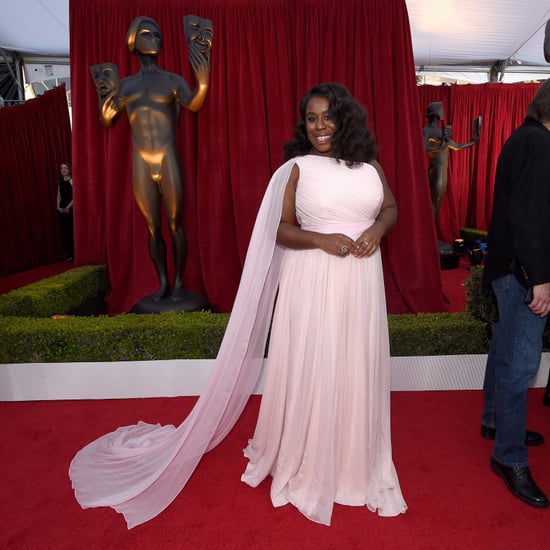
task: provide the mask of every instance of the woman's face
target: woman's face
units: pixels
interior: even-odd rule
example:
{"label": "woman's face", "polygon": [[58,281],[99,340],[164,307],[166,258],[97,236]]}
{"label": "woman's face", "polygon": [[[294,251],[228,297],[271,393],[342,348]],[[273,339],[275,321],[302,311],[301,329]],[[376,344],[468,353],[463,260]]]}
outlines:
{"label": "woman's face", "polygon": [[336,125],[329,115],[329,102],[327,98],[323,97],[314,97],[306,104],[305,121],[307,136],[313,148],[312,153],[324,156],[334,156],[332,152],[332,138],[336,129]]}
{"label": "woman's face", "polygon": [[68,165],[66,164],[61,164],[60,167],[60,171],[62,176],[69,176],[70,174],[70,169]]}

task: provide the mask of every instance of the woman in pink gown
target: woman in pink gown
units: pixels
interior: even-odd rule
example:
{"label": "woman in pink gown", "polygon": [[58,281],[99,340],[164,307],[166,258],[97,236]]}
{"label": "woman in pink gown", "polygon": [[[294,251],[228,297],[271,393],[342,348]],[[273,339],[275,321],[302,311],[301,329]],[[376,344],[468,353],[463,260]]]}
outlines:
{"label": "woman in pink gown", "polygon": [[375,141],[367,126],[366,114],[343,85],[323,84],[312,89],[301,102],[295,140],[286,146],[287,161],[272,176],[258,213],[231,316],[209,382],[190,414],[178,427],[143,423],[121,427],[91,442],[75,455],[69,470],[76,498],[83,508],[109,506],[124,515],[129,529],[156,516],[177,497],[203,456],[229,434],[257,383],[264,360],[265,345],[275,303],[265,384],[257,429],[245,452],[250,461],[241,479],[254,487],[271,474],[273,478],[271,493],[274,506],[291,503],[312,520],[329,526],[334,502],[367,507],[380,515],[395,516],[407,510],[392,461],[390,433],[390,395],[389,344],[382,268],[379,247],[382,237],[397,222],[396,204],[377,161]]}
{"label": "woman in pink gown", "polygon": [[295,141],[287,145],[288,155],[299,153],[286,186],[277,243],[284,248],[261,407],[254,436],[244,453],[250,460],[242,479],[253,487],[272,475],[271,496],[274,507],[291,503],[313,521],[329,525],[334,504],[363,505],[383,516],[395,516],[406,509],[392,460],[390,433],[390,391],[389,346],[383,276],[379,246],[381,238],[397,221],[396,205],[379,165],[374,161],[375,145],[366,123],[366,114],[344,87],[333,83],[314,87],[301,102],[301,119],[297,125]]}

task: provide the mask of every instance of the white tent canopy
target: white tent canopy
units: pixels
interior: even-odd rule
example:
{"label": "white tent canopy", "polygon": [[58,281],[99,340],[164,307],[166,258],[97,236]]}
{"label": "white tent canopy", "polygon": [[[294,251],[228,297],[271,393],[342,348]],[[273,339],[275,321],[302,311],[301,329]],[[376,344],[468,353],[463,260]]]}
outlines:
{"label": "white tent canopy", "polygon": [[460,81],[485,82],[490,80],[491,68],[497,73],[500,81],[540,80],[550,77],[550,65],[544,59],[543,47],[546,23],[550,17],[550,1],[543,0],[406,0],[410,18],[414,57],[418,75],[436,74]]}
{"label": "white tent canopy", "polygon": [[5,50],[40,56],[69,57],[69,0],[0,0],[1,9],[0,28],[0,47]]}
{"label": "white tent canopy", "polygon": [[[414,56],[418,74],[449,74],[460,75],[460,80],[468,78],[472,81],[488,81],[491,67],[496,68],[502,81],[514,75],[513,80],[523,80],[547,78],[550,72],[550,65],[545,61],[543,53],[544,30],[546,22],[550,17],[550,1],[544,0],[406,0],[410,19]],[[55,58],[66,64],[69,56],[69,0],[0,0],[0,49],[9,52],[21,52],[26,62],[37,56]]]}

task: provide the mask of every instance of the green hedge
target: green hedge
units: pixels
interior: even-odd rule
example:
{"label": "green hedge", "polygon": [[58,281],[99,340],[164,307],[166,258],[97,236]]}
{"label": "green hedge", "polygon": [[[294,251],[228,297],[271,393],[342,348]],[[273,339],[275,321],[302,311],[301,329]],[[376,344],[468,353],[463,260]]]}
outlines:
{"label": "green hedge", "polygon": [[[63,312],[74,311],[107,289],[107,274],[104,266],[81,267],[12,292],[0,297],[0,363],[111,361],[189,359],[215,359],[230,315],[205,312],[187,313],[127,314],[111,317],[103,315],[85,316],[64,316]],[[388,315],[390,347],[392,356],[475,354],[487,353],[487,331],[485,321],[475,317],[468,312],[449,314]]]}
{"label": "green hedge", "polygon": [[466,227],[459,229],[460,236],[464,241],[467,247],[470,246],[477,240],[484,242],[487,240],[487,231],[473,228]]}
{"label": "green hedge", "polygon": [[106,266],[102,265],[90,265],[76,268],[59,275],[42,280],[0,296],[0,316],[37,317],[50,317],[57,314],[64,314],[76,311],[99,296],[103,296],[107,290],[108,278]]}
{"label": "green hedge", "polygon": [[[0,363],[65,362],[71,362],[188,359],[206,359],[215,358],[224,334],[229,314],[192,313],[129,314],[112,317],[68,317],[56,319],[9,317],[0,319],[0,337],[4,344],[0,350]],[[484,325],[467,313],[447,314],[389,315],[390,348],[392,356],[466,354],[486,353]]]}
{"label": "green hedge", "polygon": [[229,314],[198,313],[129,314],[112,317],[67,317],[59,319],[7,317],[0,320],[0,337],[4,343],[0,351],[0,363],[62,362],[119,361],[169,359],[215,358],[223,337]]}
{"label": "green hedge", "polygon": [[419,356],[442,355],[475,354],[482,354],[487,352],[487,344],[486,331],[484,323],[474,318],[468,311],[457,313],[445,313],[406,315],[388,315],[388,322],[390,337],[390,348],[392,356]]}

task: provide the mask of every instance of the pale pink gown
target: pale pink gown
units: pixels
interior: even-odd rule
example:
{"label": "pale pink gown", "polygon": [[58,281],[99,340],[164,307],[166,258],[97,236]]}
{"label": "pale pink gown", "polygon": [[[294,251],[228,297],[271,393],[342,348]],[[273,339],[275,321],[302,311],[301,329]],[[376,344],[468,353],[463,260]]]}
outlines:
{"label": "pale pink gown", "polygon": [[[254,436],[245,450],[249,463],[241,479],[253,487],[272,475],[271,496],[274,507],[291,503],[313,521],[329,525],[334,503],[366,507],[382,516],[395,516],[407,510],[392,459],[390,432],[390,357],[382,266],[379,250],[369,258],[340,257],[318,250],[286,250],[283,254],[260,413]],[[300,171],[296,194],[297,218],[302,228],[325,233],[344,233],[355,239],[374,222],[383,201],[383,186],[375,168],[367,164],[351,168],[330,158],[309,155],[295,159]]]}

